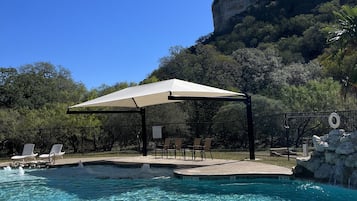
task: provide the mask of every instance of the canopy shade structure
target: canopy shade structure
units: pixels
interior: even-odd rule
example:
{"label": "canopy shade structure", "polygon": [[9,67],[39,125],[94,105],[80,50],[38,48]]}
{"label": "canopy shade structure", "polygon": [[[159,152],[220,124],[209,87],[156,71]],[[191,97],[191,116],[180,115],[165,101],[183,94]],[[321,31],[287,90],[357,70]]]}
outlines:
{"label": "canopy shade structure", "polygon": [[176,79],[167,80],[158,82],[130,87],[105,95],[101,97],[78,104],[70,107],[70,108],[89,107],[113,107],[136,108],[140,108],[148,106],[182,101],[184,100],[169,100],[168,97],[170,96],[181,97],[179,96],[190,97],[223,97],[242,96],[246,95],[242,93],[238,93],[221,89]]}
{"label": "canopy shade structure", "polygon": [[[91,100],[75,105],[69,107],[67,113],[71,114],[86,113],[130,113],[128,112],[140,113],[142,118],[142,129],[143,151],[143,155],[147,156],[147,141],[146,130],[145,107],[155,105],[169,103],[180,102],[186,100],[207,100],[230,101],[242,101],[246,104],[247,108],[248,131],[250,148],[250,159],[255,159],[254,152],[254,141],[252,117],[251,106],[251,98],[247,94],[230,91],[217,88],[176,79],[171,79],[163,81],[126,88]],[[127,108],[126,112],[122,110],[120,111],[116,110],[112,111],[84,110],[75,110],[81,108],[92,108],[100,107],[121,108]]]}

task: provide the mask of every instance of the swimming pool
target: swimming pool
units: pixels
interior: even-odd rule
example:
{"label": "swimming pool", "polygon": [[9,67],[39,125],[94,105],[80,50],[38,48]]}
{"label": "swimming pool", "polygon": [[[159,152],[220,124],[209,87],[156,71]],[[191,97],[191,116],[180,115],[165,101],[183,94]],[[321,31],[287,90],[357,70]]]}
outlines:
{"label": "swimming pool", "polygon": [[22,171],[17,169],[7,170],[0,170],[0,200],[104,200],[221,200],[248,200],[252,201],[293,200],[301,201],[314,200],[329,200],[340,201],[353,200],[357,198],[357,191],[339,187],[295,180],[263,179],[238,179],[234,181],[224,180],[196,180],[178,179],[173,177],[172,169],[168,168],[158,168],[145,166],[136,168],[129,168],[106,165],[90,165],[82,167],[67,167],[48,169],[35,169]]}

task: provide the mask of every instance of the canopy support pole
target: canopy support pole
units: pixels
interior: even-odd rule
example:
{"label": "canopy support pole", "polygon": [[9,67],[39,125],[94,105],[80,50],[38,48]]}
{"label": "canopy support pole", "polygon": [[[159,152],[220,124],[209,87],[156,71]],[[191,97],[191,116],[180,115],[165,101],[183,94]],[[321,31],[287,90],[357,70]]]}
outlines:
{"label": "canopy support pole", "polygon": [[254,127],[253,123],[253,119],[251,101],[251,96],[245,93],[244,96],[238,97],[200,97],[180,96],[171,96],[173,95],[168,96],[169,101],[170,100],[204,100],[225,101],[237,101],[245,103],[246,107],[247,120],[248,132],[249,149],[250,155],[250,160],[255,160],[255,147],[254,140],[255,142],[254,136],[254,132],[253,127]]}
{"label": "canopy support pole", "polygon": [[254,140],[253,122],[252,108],[251,103],[251,96],[247,95],[246,94],[246,98],[245,105],[246,103],[247,120],[248,132],[249,148],[250,156],[250,160],[255,160],[255,147],[254,143],[255,139]]}
{"label": "canopy support pole", "polygon": [[146,125],[146,121],[145,108],[141,108],[140,111],[141,116],[142,120],[142,136],[141,134],[143,145],[142,149],[143,155],[143,156],[147,156],[147,138]]}

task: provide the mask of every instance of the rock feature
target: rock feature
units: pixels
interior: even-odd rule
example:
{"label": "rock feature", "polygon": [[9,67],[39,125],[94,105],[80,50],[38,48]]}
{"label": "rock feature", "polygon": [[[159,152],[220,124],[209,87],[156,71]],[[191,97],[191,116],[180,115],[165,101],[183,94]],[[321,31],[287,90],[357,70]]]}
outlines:
{"label": "rock feature", "polygon": [[357,188],[357,131],[351,133],[347,133],[341,129],[337,129],[330,131],[330,133],[320,137],[315,135],[313,137],[314,151],[309,158],[297,158],[297,165],[294,170],[296,177],[311,177],[315,179],[333,184],[342,185],[350,187]]}
{"label": "rock feature", "polygon": [[233,17],[243,12],[250,6],[257,2],[257,0],[214,0],[213,4],[212,5],[212,9],[214,25],[214,32],[217,33],[222,33],[232,28],[231,19]]}

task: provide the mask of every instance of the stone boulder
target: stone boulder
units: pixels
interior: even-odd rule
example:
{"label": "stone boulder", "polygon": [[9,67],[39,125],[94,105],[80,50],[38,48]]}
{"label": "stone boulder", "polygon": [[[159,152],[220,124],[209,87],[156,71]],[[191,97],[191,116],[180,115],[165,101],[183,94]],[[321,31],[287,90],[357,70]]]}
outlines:
{"label": "stone boulder", "polygon": [[314,173],[314,177],[317,179],[325,180],[329,180],[334,171],[333,166],[332,166],[328,164],[325,163],[321,165]]}
{"label": "stone boulder", "polygon": [[351,154],[355,152],[354,147],[354,146],[351,141],[346,141],[344,142],[339,144],[336,149],[336,153],[338,154],[347,155]]}
{"label": "stone boulder", "polygon": [[357,153],[353,153],[355,154],[352,154],[346,157],[346,158],[344,163],[346,167],[355,168],[357,168]]}
{"label": "stone boulder", "polygon": [[336,152],[327,151],[323,154],[325,154],[325,162],[329,164],[336,164],[337,161],[339,157],[338,158],[338,154],[334,153]]}
{"label": "stone boulder", "polygon": [[[309,158],[297,158],[297,165],[295,169],[299,171],[295,176],[304,175],[312,175],[313,178],[339,185],[351,186],[357,189],[357,132],[347,133],[341,129],[334,129],[327,134],[322,136],[313,135],[313,143],[315,150]],[[306,173],[302,172],[306,170]]]}
{"label": "stone boulder", "polygon": [[315,150],[319,152],[324,152],[328,147],[328,143],[322,140],[321,137],[317,136],[318,135],[313,135],[313,138],[312,139]]}
{"label": "stone boulder", "polygon": [[340,142],[340,140],[344,133],[344,130],[340,129],[335,129],[331,131],[330,132],[329,134],[324,136],[325,139],[326,137],[326,143],[327,141],[328,145],[327,149],[331,151],[335,151],[337,147]]}

